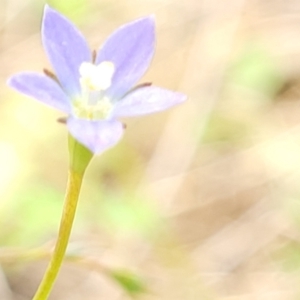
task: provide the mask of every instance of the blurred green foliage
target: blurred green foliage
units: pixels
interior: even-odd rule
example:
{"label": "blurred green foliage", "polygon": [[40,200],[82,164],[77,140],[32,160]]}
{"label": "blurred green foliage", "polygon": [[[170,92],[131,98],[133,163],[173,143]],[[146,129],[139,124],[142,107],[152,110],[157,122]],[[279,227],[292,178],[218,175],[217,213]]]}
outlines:
{"label": "blurred green foliage", "polygon": [[240,143],[243,139],[250,131],[249,124],[244,121],[239,119],[235,119],[231,116],[226,116],[225,114],[214,111],[211,115],[207,123],[205,131],[203,137],[203,143],[222,142],[228,142],[232,145],[236,145]]}
{"label": "blurred green foliage", "polygon": [[86,18],[87,18],[89,11],[89,0],[62,0],[64,1],[56,0],[47,0],[48,4],[60,12],[67,17],[72,19],[74,21],[81,22]]}
{"label": "blurred green foliage", "polygon": [[293,272],[298,271],[296,272],[300,272],[300,245],[297,243],[293,242],[289,243],[283,247],[278,255],[278,259],[281,263],[282,266],[285,271]]}
{"label": "blurred green foliage", "polygon": [[283,210],[287,215],[289,220],[291,220],[299,229],[300,227],[300,213],[299,215],[300,207],[300,195],[295,195],[292,197],[286,197],[285,196],[284,201],[281,202]]}
{"label": "blurred green foliage", "polygon": [[7,201],[0,211],[0,220],[1,228],[6,230],[0,230],[0,240],[2,244],[24,246],[31,246],[36,244],[36,242],[49,238],[50,233],[52,236],[54,230],[58,228],[63,202],[63,195],[55,189],[44,183],[40,183],[20,188],[8,202]]}
{"label": "blurred green foliage", "polygon": [[238,53],[234,59],[232,64],[229,68],[228,72],[229,80],[235,83],[246,87],[252,89],[265,95],[266,96],[273,97],[280,89],[283,85],[284,81],[284,77],[277,66],[275,60],[272,56],[267,50],[262,47],[258,46],[254,44],[251,44],[246,46]]}
{"label": "blurred green foliage", "polygon": [[101,215],[101,223],[111,232],[117,232],[123,235],[129,235],[136,234],[149,237],[153,235],[158,231],[159,231],[161,220],[158,213],[150,202],[142,197],[139,198],[133,195],[129,195],[124,197],[111,197],[106,199],[102,204],[100,215]]}

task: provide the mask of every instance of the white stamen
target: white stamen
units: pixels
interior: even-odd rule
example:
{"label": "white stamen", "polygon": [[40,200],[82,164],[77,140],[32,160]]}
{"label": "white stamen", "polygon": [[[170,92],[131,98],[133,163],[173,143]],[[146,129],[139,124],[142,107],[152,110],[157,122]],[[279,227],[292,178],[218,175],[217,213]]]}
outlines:
{"label": "white stamen", "polygon": [[80,66],[79,70],[80,76],[81,74],[80,82],[83,88],[88,88],[89,90],[96,91],[103,91],[109,88],[111,85],[112,78],[115,71],[115,68],[113,63],[109,61],[104,61],[99,64],[100,65],[95,65],[91,63],[87,62],[83,62]]}

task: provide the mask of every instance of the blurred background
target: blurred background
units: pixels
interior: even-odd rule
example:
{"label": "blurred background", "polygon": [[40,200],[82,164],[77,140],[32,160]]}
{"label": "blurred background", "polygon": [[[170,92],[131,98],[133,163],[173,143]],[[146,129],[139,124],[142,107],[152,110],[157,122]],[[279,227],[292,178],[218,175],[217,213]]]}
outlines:
{"label": "blurred background", "polygon": [[[77,0],[50,0],[49,4],[70,18],[86,36],[92,49],[97,49],[109,34],[120,25],[146,15],[156,14],[157,42],[155,58],[143,81],[188,94],[189,101],[169,111],[143,117],[122,120],[127,124],[126,136],[116,147],[93,159],[86,175],[66,261],[50,298],[58,300],[97,299],[123,300],[135,298],[145,300],[159,299],[257,300],[300,299],[300,2],[296,0],[283,1],[279,0],[142,0]],[[67,134],[65,126],[56,122],[62,114],[16,92],[6,86],[7,77],[17,72],[27,70],[40,71],[49,65],[41,44],[40,27],[45,1],[29,0],[0,0],[0,282],[0,300],[27,300],[31,298],[41,279],[57,234],[67,177]]]}

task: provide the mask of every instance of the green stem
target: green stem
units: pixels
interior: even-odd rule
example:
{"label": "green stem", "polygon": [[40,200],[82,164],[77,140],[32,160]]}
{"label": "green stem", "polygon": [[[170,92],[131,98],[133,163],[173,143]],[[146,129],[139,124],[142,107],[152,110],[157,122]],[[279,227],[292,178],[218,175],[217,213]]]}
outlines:
{"label": "green stem", "polygon": [[75,172],[70,171],[69,175],[69,179],[61,222],[57,241],[51,260],[45,273],[41,283],[33,299],[34,300],[46,300],[50,293],[52,288],[61,266],[67,247],[72,227],[75,214],[81,186],[83,174],[79,174]]}
{"label": "green stem", "polygon": [[33,299],[34,300],[47,300],[51,291],[63,261],[68,244],[75,215],[81,187],[83,178],[86,168],[90,161],[93,155],[88,149],[76,141],[73,137],[69,135],[70,168],[66,193],[61,221],[57,240],[52,257],[39,287]]}

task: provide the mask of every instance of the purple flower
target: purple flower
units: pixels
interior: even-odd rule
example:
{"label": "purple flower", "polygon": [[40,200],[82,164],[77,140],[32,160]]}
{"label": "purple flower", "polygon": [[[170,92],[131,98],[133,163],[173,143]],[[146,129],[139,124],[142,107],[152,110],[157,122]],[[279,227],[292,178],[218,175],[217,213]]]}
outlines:
{"label": "purple flower", "polygon": [[97,154],[116,144],[123,135],[123,124],[116,118],[142,115],[164,110],[184,101],[187,97],[183,94],[148,85],[134,87],[148,68],[154,53],[155,35],[155,26],[153,17],[142,18],[121,27],[110,36],[94,57],[82,35],[68,19],[46,5],[42,25],[42,39],[45,50],[56,75],[56,79],[48,74],[41,74],[33,72],[25,72],[12,76],[8,82],[11,87],[26,95],[34,98],[67,114],[67,126],[69,131],[78,141]]}

